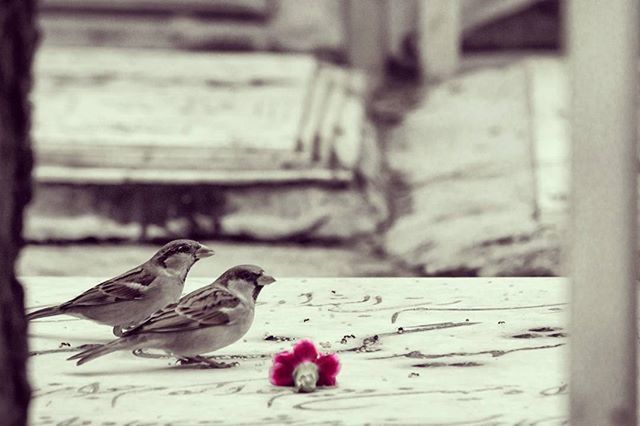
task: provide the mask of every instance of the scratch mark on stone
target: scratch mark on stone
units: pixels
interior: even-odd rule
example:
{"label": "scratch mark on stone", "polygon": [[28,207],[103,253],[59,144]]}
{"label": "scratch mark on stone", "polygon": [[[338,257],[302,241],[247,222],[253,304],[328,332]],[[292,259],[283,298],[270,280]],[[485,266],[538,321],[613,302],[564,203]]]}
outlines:
{"label": "scratch mark on stone", "polygon": [[[428,394],[471,395],[484,392],[502,391],[505,387],[495,387],[493,388],[485,388],[469,390],[441,390],[419,391],[397,392],[376,393],[365,395],[354,395],[330,397],[320,397],[315,400],[302,402],[293,406],[295,409],[315,411],[349,410],[356,409],[367,408],[371,407],[370,402],[365,405],[358,405],[346,407],[342,406],[338,409],[333,403],[326,407],[316,408],[313,406],[329,402],[356,400],[361,399],[383,398],[412,395],[424,395]],[[501,417],[503,415],[494,415],[486,418],[447,424],[456,425],[475,424],[479,422],[484,422]]]}
{"label": "scratch mark on stone", "polygon": [[430,311],[470,311],[468,312],[477,311],[498,311],[521,310],[528,309],[545,308],[555,306],[560,306],[567,305],[567,303],[559,303],[555,304],[533,305],[524,306],[502,307],[495,307],[473,308],[441,308],[419,307],[413,307],[405,309],[399,311],[394,313],[391,318],[391,322],[395,323],[399,315],[404,312],[411,311],[419,311],[423,310]]}
{"label": "scratch mark on stone", "polygon": [[[347,302],[333,302],[321,304],[306,305],[308,306],[317,307],[331,306],[335,307],[344,305],[365,303],[371,299],[371,295],[367,295],[363,296],[362,300]],[[343,311],[338,311],[341,312],[345,312]]]}
{"label": "scratch mark on stone", "polygon": [[407,353],[390,355],[389,356],[369,358],[374,360],[385,359],[391,359],[401,357],[411,358],[428,359],[444,358],[448,357],[465,356],[491,355],[493,357],[500,357],[514,352],[534,350],[557,348],[566,344],[564,343],[558,343],[560,344],[529,347],[525,347],[506,350],[491,350],[475,352],[454,352],[442,354],[424,354],[419,351],[412,351]]}
{"label": "scratch mark on stone", "polygon": [[412,367],[423,368],[446,367],[473,367],[482,366],[482,363],[474,362],[456,362],[452,363],[438,362],[430,362],[426,363],[412,364]]}
{"label": "scratch mark on stone", "polygon": [[371,348],[381,342],[381,337],[385,337],[402,335],[410,333],[438,330],[457,327],[481,324],[478,322],[464,322],[456,323],[451,322],[430,324],[426,325],[408,326],[403,328],[403,332],[399,333],[396,331],[380,333],[370,336],[364,338],[361,345],[356,347],[345,349],[341,349],[335,352],[343,353],[341,352],[372,352],[380,350]]}
{"label": "scratch mark on stone", "polygon": [[291,390],[292,389],[286,389],[280,393],[270,398],[267,403],[267,408],[271,408],[276,400],[281,398],[285,396],[298,395]]}
{"label": "scratch mark on stone", "polygon": [[303,304],[307,304],[311,302],[313,298],[313,294],[312,292],[308,292],[306,293],[302,293],[298,296],[303,297],[304,297],[307,299],[300,303]]}
{"label": "scratch mark on stone", "polygon": [[245,385],[239,384],[254,381],[263,381],[265,378],[258,378],[256,379],[246,379],[231,381],[214,382],[190,385],[173,388],[170,389],[166,387],[151,387],[147,388],[139,387],[119,393],[112,398],[111,406],[115,407],[119,399],[127,395],[137,395],[150,392],[170,390],[169,395],[184,395],[202,393],[212,390],[224,389],[227,385],[233,385],[226,394],[232,394],[240,392]]}
{"label": "scratch mark on stone", "polygon": [[540,395],[544,396],[548,396],[563,395],[568,393],[568,384],[562,384],[562,385],[545,389],[541,391],[540,390]]}

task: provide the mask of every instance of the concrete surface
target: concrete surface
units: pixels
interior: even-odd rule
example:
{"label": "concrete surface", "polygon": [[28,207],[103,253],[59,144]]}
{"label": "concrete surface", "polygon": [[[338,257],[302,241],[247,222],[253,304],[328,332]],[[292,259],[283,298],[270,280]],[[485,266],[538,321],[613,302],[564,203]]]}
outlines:
{"label": "concrete surface", "polygon": [[[210,241],[203,242],[216,251],[216,256],[196,264],[190,272],[190,276],[207,278],[213,280],[225,269],[234,265],[251,263],[260,265],[276,276],[283,277],[300,276],[317,277],[390,276],[413,276],[412,272],[372,251],[368,245],[332,246],[290,244],[275,244]],[[143,262],[152,256],[161,244],[146,244],[142,245],[130,244],[74,244],[72,245],[28,245],[22,251],[18,260],[17,270],[19,275],[30,276],[115,276]]]}
{"label": "concrete surface", "polygon": [[562,57],[516,56],[492,61],[487,57],[477,60],[469,59],[460,74],[445,82],[426,88],[415,95],[415,105],[385,134],[389,165],[404,185],[403,191],[394,194],[396,218],[385,236],[385,247],[389,255],[428,275],[553,275],[562,273],[560,245],[567,204],[568,128],[566,109],[566,77]]}
{"label": "concrete surface", "polygon": [[[261,294],[254,324],[244,339],[214,354],[222,359],[235,358],[240,366],[224,370],[206,370],[177,367],[172,359],[142,359],[125,352],[115,353],[79,367],[65,360],[79,344],[109,342],[110,328],[66,317],[35,321],[30,330],[32,356],[29,367],[34,390],[31,418],[32,425],[143,425],[337,424],[423,425],[428,424],[567,424],[567,387],[565,371],[567,283],[561,279],[538,278],[470,279],[290,279],[279,280]],[[267,380],[272,354],[291,347],[294,339],[311,338],[326,351],[338,352],[343,366],[336,386],[307,394],[294,394],[290,388],[272,387]],[[33,307],[66,300],[99,279],[82,277],[62,278],[25,278],[27,305]],[[196,278],[188,280],[186,292],[209,281]]]}

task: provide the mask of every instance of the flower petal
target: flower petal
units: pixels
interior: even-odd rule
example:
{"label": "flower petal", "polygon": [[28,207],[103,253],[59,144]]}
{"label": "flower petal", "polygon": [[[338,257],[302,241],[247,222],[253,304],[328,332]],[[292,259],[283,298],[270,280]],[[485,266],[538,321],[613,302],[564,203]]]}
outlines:
{"label": "flower petal", "polygon": [[314,344],[309,340],[305,339],[300,341],[295,345],[293,350],[295,358],[297,363],[305,361],[313,361],[317,358],[318,354],[317,350]]}
{"label": "flower petal", "polygon": [[334,386],[336,383],[336,377],[340,370],[340,363],[337,354],[323,354],[315,361],[319,371],[318,386]]}
{"label": "flower petal", "polygon": [[273,361],[275,363],[289,364],[293,364],[294,362],[294,355],[292,352],[284,351],[275,355]]}
{"label": "flower petal", "polygon": [[293,368],[291,364],[274,363],[269,371],[269,375],[270,381],[273,385],[280,386],[291,386],[294,384],[293,373]]}

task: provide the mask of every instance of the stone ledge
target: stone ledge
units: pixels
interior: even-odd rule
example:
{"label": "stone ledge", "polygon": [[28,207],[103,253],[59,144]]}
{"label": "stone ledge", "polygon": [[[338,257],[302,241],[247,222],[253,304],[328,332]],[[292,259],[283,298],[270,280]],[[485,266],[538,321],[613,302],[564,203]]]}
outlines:
{"label": "stone ledge", "polygon": [[206,239],[243,237],[255,240],[309,240],[336,241],[355,240],[375,233],[388,218],[384,185],[380,180],[382,167],[376,135],[367,119],[364,93],[367,81],[359,72],[322,62],[309,55],[256,53],[224,54],[145,49],[47,47],[38,56],[35,102],[40,106],[33,125],[39,164],[35,171],[37,190],[27,218],[26,237],[29,241],[122,240],[166,239],[189,236]]}
{"label": "stone ledge", "polygon": [[[390,166],[403,179],[404,193],[395,200],[403,208],[386,235],[385,247],[388,254],[406,263],[407,267],[427,275],[520,275],[555,275],[561,273],[560,245],[566,199],[555,199],[563,195],[565,165],[562,160],[566,138],[565,120],[563,116],[562,63],[558,58],[511,58],[493,66],[487,62],[438,85],[430,87],[419,103],[390,132]],[[550,160],[558,170],[547,175]]]}
{"label": "stone ledge", "polygon": [[[40,354],[31,358],[30,372],[35,393],[30,416],[34,425],[68,421],[74,426],[86,421],[157,425],[176,424],[254,424],[273,422],[280,424],[334,423],[409,424],[470,424],[496,422],[507,424],[566,421],[567,388],[565,371],[568,282],[555,278],[432,279],[395,278],[370,279],[281,279],[262,293],[253,326],[244,339],[216,353],[222,357],[236,356],[241,365],[229,370],[198,370],[176,367],[171,360],[140,359],[123,352],[110,355],[80,367],[66,361],[74,346],[87,343],[100,343],[112,339],[109,328],[66,317],[33,322],[30,328],[31,349]],[[343,365],[336,388],[323,389],[311,394],[294,394],[290,389],[272,387],[267,379],[271,356],[301,338],[311,338],[326,351],[338,351]],[[25,278],[27,306],[34,307],[65,300],[100,280],[86,277],[51,278]],[[188,279],[186,291],[208,284],[210,280]],[[220,406],[242,415],[221,417]],[[154,413],[150,415],[148,401],[153,401]]]}

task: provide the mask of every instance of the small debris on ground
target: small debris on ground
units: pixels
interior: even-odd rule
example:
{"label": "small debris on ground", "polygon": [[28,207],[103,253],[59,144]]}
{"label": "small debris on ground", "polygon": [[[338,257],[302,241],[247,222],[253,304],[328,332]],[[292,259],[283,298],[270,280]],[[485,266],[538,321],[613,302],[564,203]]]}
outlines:
{"label": "small debris on ground", "polygon": [[533,328],[529,329],[529,331],[534,332],[541,332],[539,333],[548,332],[552,332],[560,330],[560,328],[552,327],[540,327],[536,328]]}
{"label": "small debris on ground", "polygon": [[342,344],[346,344],[348,341],[348,339],[355,339],[356,337],[355,335],[351,334],[349,335],[344,335],[341,340],[340,343]]}
{"label": "small debris on ground", "polygon": [[511,337],[519,339],[527,339],[539,337],[544,337],[541,335],[530,333],[523,333],[521,334],[514,335]]}
{"label": "small debris on ground", "polygon": [[292,341],[297,339],[293,337],[282,336],[268,335],[267,335],[266,335],[263,340],[268,341],[282,342],[287,341]]}

